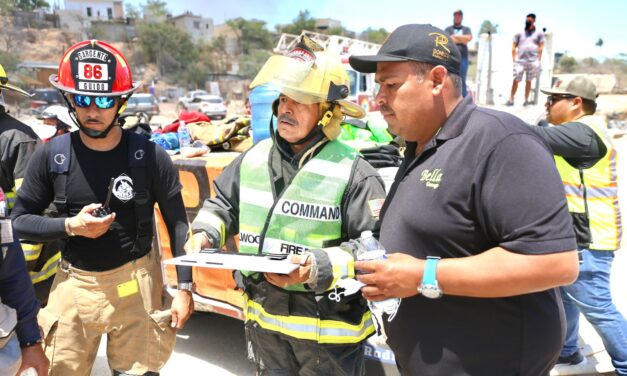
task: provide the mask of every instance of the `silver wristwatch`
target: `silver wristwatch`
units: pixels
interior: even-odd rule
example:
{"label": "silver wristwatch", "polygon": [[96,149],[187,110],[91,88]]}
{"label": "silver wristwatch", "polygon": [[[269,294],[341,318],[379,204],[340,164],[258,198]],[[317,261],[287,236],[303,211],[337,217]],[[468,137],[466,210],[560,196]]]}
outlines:
{"label": "silver wristwatch", "polygon": [[178,286],[178,290],[182,290],[193,291],[193,282],[179,282],[177,288]]}

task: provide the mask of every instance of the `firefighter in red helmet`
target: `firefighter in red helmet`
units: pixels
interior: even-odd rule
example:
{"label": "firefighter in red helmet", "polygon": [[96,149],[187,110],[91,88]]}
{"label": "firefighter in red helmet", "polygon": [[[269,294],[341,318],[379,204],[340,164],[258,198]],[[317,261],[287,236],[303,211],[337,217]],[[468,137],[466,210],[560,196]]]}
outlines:
{"label": "firefighter in red helmet", "polygon": [[[127,61],[119,51],[109,44],[99,41],[92,40],[78,43],[67,50],[60,63],[58,73],[50,76],[50,83],[61,91],[78,123],[80,129],[86,136],[94,138],[105,138],[110,131],[116,124],[119,115],[123,110],[129,97],[140,86],[138,82],[133,82],[131,70]],[[77,117],[77,109],[88,108],[93,100],[97,108],[104,109],[114,108],[118,109],[110,123],[103,129],[99,129],[89,126],[89,117],[86,125]]]}
{"label": "firefighter in red helmet", "polygon": [[[158,255],[151,248],[153,234],[152,225],[154,204],[158,203],[167,226],[174,254],[181,255],[188,226],[178,175],[167,152],[141,135],[122,130],[117,120],[129,97],[139,85],[133,82],[129,64],[117,49],[103,42],[94,40],[81,42],[69,48],[63,57],[57,74],[50,77],[50,82],[62,92],[80,131],[57,136],[34,152],[12,214],[16,231],[24,238],[35,241],[62,239],[66,241],[47,306],[38,315],[46,343],[46,354],[51,360],[50,375],[90,376],[101,336],[107,334],[107,356],[114,375],[157,375],[171,354],[175,341],[175,330],[182,327],[193,311],[191,268],[178,268],[179,290],[171,303],[163,293],[163,284]],[[50,206],[59,214],[55,219],[44,215]]]}

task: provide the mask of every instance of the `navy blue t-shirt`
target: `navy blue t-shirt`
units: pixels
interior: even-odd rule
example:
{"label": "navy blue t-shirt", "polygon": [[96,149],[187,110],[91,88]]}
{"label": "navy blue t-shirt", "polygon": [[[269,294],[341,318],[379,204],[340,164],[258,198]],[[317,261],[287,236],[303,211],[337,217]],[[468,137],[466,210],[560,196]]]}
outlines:
{"label": "navy blue t-shirt", "polygon": [[[71,137],[71,162],[66,184],[67,208],[69,217],[77,215],[83,207],[92,203],[105,203],[110,179],[115,179],[109,208],[117,215],[108,232],[95,239],[80,236],[70,237],[66,248],[63,252],[63,258],[79,269],[91,271],[103,271],[115,268],[143,255],[131,253],[135,241],[137,220],[135,214],[134,185],[129,164],[127,132],[123,132],[121,142],[110,151],[97,151],[84,146],[78,132],[72,132]],[[28,173],[18,193],[19,199],[13,212],[14,215],[42,213],[54,199],[54,176],[49,170],[50,143],[46,143],[34,152],[28,167]],[[147,187],[150,192],[150,203],[164,202],[180,192],[182,187],[179,181],[178,174],[168,154],[160,147],[151,142],[146,142],[146,161]],[[51,229],[44,226],[40,233],[45,233]]]}
{"label": "navy blue t-shirt", "polygon": [[[476,255],[495,247],[501,247],[513,252],[527,254],[543,254],[574,250],[576,246],[562,184],[549,149],[520,119],[506,113],[479,108],[467,97],[456,108],[435,138],[427,145],[420,156],[414,157],[416,144],[408,144],[405,161],[399,170],[383,209],[380,240],[389,252],[403,252],[422,259],[431,256],[458,258]],[[404,375],[547,375],[562,346],[564,319],[562,305],[556,289],[542,292],[496,299],[447,296],[434,301],[421,296],[404,299],[394,321],[385,323],[388,340]]]}

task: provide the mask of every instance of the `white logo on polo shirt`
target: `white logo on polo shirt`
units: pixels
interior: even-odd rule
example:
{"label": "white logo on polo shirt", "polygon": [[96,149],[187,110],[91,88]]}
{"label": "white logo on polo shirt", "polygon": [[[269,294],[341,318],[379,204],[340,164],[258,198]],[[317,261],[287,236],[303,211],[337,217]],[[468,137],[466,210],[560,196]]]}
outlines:
{"label": "white logo on polo shirt", "polygon": [[437,169],[431,170],[426,169],[421,172],[420,182],[425,182],[426,187],[430,188],[435,189],[439,188],[440,184],[443,174],[440,168],[435,168]]}

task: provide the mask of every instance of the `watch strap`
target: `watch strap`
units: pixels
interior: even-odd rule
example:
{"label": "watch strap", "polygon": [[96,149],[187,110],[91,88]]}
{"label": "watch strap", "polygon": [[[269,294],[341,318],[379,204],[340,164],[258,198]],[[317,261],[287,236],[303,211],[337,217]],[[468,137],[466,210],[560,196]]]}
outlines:
{"label": "watch strap", "polygon": [[424,268],[422,284],[423,286],[428,285],[436,285],[436,279],[437,265],[440,260],[440,257],[428,256],[426,260],[425,268]]}

